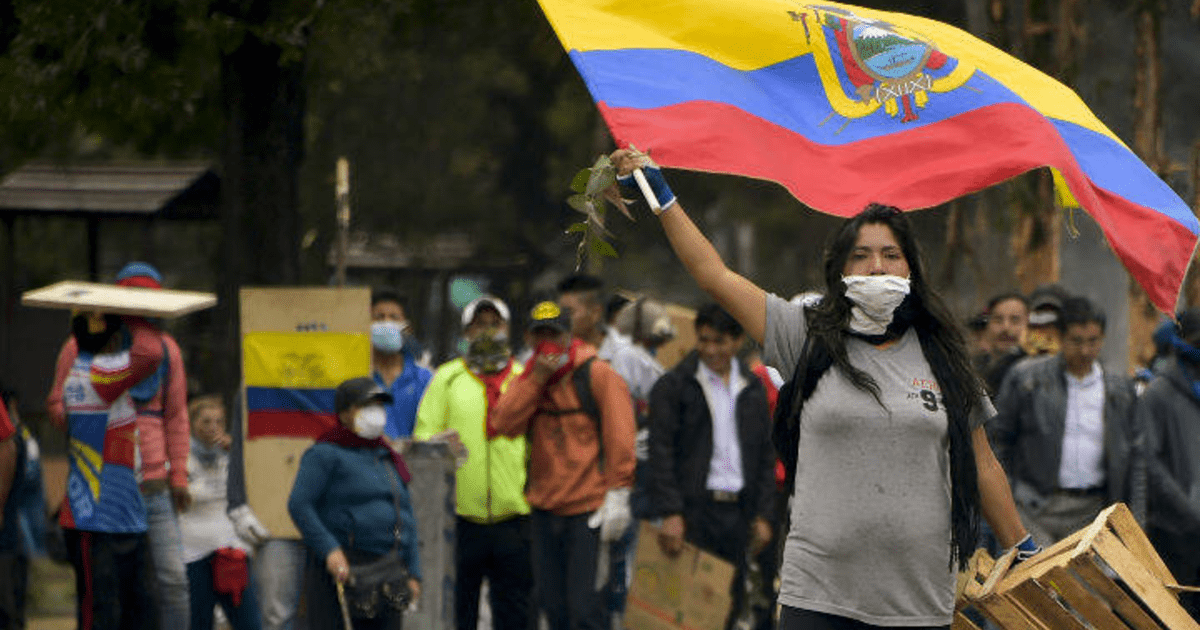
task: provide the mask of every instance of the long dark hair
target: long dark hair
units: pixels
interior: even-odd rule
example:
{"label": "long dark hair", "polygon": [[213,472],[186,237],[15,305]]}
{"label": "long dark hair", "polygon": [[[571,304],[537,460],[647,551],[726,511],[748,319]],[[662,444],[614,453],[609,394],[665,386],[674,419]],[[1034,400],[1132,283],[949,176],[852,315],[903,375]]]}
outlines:
{"label": "long dark hair", "polygon": [[844,268],[862,227],[869,224],[886,225],[895,237],[909,266],[911,286],[908,302],[913,315],[911,325],[918,336],[923,353],[941,390],[948,419],[952,489],[951,531],[952,535],[951,563],[963,569],[975,549],[979,536],[979,497],[976,468],[969,419],[985,392],[971,365],[964,337],[949,309],[927,284],[922,256],[906,216],[895,207],[871,204],[856,216],[846,221],[831,241],[825,256],[826,297],[805,311],[814,352],[827,352],[833,363],[858,389],[871,393],[882,406],[878,385],[871,376],[850,363],[846,348],[851,307],[842,278]]}

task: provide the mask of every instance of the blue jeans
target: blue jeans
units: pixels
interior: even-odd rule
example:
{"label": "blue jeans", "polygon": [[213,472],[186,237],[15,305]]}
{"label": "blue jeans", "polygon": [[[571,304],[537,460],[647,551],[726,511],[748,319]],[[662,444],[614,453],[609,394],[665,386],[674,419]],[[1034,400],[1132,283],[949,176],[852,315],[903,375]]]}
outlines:
{"label": "blue jeans", "polygon": [[212,564],[215,554],[210,554],[204,558],[187,564],[187,570],[190,586],[191,628],[206,629],[213,627],[214,606],[219,602],[234,630],[261,630],[262,624],[253,572],[250,572],[249,582],[242,594],[240,605],[235,605],[230,594],[219,594],[215,591]]}
{"label": "blue jeans", "polygon": [[185,565],[182,558],[181,535],[170,491],[165,490],[144,495],[146,505],[148,530],[147,535],[154,575],[161,628],[187,630],[191,614],[189,600],[189,584]]}
{"label": "blue jeans", "polygon": [[295,623],[303,581],[307,549],[302,541],[272,538],[267,540],[256,553],[253,570],[256,575],[263,625],[266,630],[294,630]]}

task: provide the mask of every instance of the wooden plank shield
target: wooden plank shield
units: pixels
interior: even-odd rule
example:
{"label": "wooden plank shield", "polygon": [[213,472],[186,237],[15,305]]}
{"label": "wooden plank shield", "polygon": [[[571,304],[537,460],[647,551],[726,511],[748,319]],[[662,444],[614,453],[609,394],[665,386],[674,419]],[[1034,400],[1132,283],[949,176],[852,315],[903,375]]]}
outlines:
{"label": "wooden plank shield", "polygon": [[303,453],[319,435],[336,423],[333,405],[334,391],[339,383],[350,378],[370,375],[370,290],[366,288],[243,288],[240,292],[243,378],[242,414],[247,501],[264,525],[278,538],[300,538],[287,510],[287,503]]}
{"label": "wooden plank shield", "polygon": [[118,286],[109,284],[77,281],[62,281],[46,287],[25,292],[22,296],[22,305],[32,307],[73,310],[92,310],[124,315],[151,317],[177,317],[215,306],[218,301],[214,293]]}

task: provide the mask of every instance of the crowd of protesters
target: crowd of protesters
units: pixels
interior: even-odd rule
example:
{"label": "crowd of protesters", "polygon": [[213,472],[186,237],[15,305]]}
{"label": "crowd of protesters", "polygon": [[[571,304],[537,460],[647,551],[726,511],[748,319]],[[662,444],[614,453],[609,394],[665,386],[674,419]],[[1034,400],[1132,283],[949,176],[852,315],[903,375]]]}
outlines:
{"label": "crowd of protesters", "polygon": [[[817,447],[844,439],[818,412],[859,424],[872,420],[846,415],[855,362],[876,360],[836,332],[819,328],[829,304],[821,294],[760,298],[758,316],[714,303],[699,305],[693,322],[696,344],[676,365],[663,366],[655,352],[677,332],[661,303],[609,296],[599,277],[576,274],[559,283],[557,293],[515,316],[501,296],[483,295],[461,309],[459,355],[432,369],[409,324],[402,296],[380,290],[372,296],[372,374],[340,384],[334,405],[337,423],[304,454],[287,504],[302,540],[273,537],[246,502],[241,428],[221,396],[188,396],[179,345],[152,320],[85,313],[74,316],[47,399],[51,420],[70,437],[67,493],[53,521],[75,573],[79,628],[212,628],[215,610],[235,629],[341,628],[349,616],[354,627],[400,628],[403,610],[419,602],[422,576],[409,473],[398,446],[408,441],[448,440],[462,456],[456,472],[453,612],[459,630],[475,629],[485,606],[494,629],[607,629],[621,626],[640,519],[658,526],[655,543],[674,556],[689,542],[735,566],[727,628],[769,628],[780,622],[775,601],[785,603],[782,627],[836,627],[845,617],[874,626],[897,625],[873,602],[841,592],[826,603],[815,590],[826,580],[856,580],[854,562],[825,558],[816,544],[854,533],[802,529],[838,516],[812,514],[833,487],[858,481],[831,477],[822,482]],[[991,444],[1004,492],[989,490],[981,507],[996,529],[984,529],[994,551],[1019,544],[1023,558],[1085,526],[1113,501],[1127,502],[1180,584],[1200,584],[1200,336],[1200,310],[1185,310],[1154,333],[1159,356],[1137,383],[1099,360],[1108,322],[1100,306],[1055,284],[1029,294],[999,292],[969,324],[974,353],[962,363],[978,382],[973,414],[959,420],[976,449]],[[43,553],[47,527],[36,441],[7,394],[0,410],[0,571],[13,577],[0,592],[0,628],[23,628],[28,558]],[[814,338],[844,340],[825,369],[843,373],[845,392],[831,398],[816,387],[827,378],[803,363],[811,349],[784,329],[810,320]],[[901,217],[881,209],[844,227],[845,265],[873,274],[855,255],[866,232],[878,227],[883,250],[904,230]],[[342,611],[352,573],[366,566],[397,577],[394,601]],[[776,403],[809,407],[799,453],[776,452],[788,413],[775,414]],[[906,564],[906,580],[936,600],[945,559],[930,551],[926,584]],[[119,285],[159,288],[163,278],[149,265],[133,262],[116,277]],[[708,256],[698,234],[663,222],[685,265],[693,248]],[[947,406],[935,373],[913,401],[924,410]],[[948,427],[942,425],[931,475],[950,475]],[[903,396],[886,388],[851,404],[904,407]],[[893,323],[853,335],[885,349]],[[723,304],[721,281],[697,278]],[[893,352],[922,353],[923,341],[904,349],[902,331]],[[1200,614],[1196,593],[1180,596],[1192,615]],[[904,274],[912,274],[917,255],[904,249]],[[876,379],[893,377],[889,367],[875,361]],[[933,613],[921,617],[930,628],[944,626]],[[892,475],[892,483],[912,485],[911,476]]]}

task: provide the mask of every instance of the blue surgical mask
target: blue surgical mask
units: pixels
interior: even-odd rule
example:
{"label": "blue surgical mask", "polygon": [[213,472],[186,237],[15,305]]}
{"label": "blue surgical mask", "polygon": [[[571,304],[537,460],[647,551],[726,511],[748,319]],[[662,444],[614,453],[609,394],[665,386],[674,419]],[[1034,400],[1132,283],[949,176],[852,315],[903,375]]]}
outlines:
{"label": "blue surgical mask", "polygon": [[378,321],[372,323],[371,335],[372,347],[379,352],[394,354],[400,353],[403,347],[403,332],[407,325],[394,321]]}

